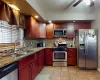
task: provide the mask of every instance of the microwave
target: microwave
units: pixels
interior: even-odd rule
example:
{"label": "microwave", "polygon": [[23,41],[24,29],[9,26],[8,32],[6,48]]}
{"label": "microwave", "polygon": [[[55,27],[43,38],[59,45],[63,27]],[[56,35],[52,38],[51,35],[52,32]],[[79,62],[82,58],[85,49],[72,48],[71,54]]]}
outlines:
{"label": "microwave", "polygon": [[67,37],[67,33],[66,29],[58,29],[54,30],[54,37]]}

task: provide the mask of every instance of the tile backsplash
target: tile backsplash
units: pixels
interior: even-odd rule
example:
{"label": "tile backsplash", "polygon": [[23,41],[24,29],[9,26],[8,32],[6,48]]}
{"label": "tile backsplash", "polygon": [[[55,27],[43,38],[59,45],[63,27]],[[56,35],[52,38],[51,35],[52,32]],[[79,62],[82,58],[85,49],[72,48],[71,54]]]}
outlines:
{"label": "tile backsplash", "polygon": [[54,43],[57,42],[67,42],[67,47],[71,48],[69,47],[72,47],[70,46],[75,47],[75,39],[71,39],[63,38],[55,38],[51,39],[34,39],[32,40],[28,39],[30,40],[25,40],[25,43],[28,48],[33,48],[37,47],[37,43],[40,42],[44,42],[47,48],[48,47],[53,47]]}

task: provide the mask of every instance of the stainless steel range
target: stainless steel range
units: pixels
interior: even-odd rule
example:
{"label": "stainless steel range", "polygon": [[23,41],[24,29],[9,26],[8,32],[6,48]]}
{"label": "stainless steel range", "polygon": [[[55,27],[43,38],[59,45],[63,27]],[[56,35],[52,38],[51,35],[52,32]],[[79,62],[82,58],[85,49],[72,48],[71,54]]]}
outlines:
{"label": "stainless steel range", "polygon": [[54,47],[53,50],[53,66],[67,66],[67,48],[66,44],[61,44],[60,46],[58,43],[58,47]]}

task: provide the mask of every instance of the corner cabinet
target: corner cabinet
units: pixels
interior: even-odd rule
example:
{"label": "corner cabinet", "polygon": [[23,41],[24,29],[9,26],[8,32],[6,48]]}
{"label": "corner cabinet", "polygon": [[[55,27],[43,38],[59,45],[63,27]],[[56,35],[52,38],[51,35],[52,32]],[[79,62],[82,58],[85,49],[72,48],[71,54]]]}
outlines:
{"label": "corner cabinet", "polygon": [[38,28],[39,24],[38,23],[33,17],[27,16],[26,19],[26,23],[25,36],[27,38],[38,38],[39,36],[39,28],[38,30],[39,26]]}
{"label": "corner cabinet", "polygon": [[54,31],[54,27],[53,24],[47,24],[46,29],[46,38],[53,38],[54,34],[53,35]]}
{"label": "corner cabinet", "polygon": [[25,36],[27,38],[46,38],[46,24],[44,23],[40,23],[36,21],[33,17],[29,16],[27,16],[26,19],[26,23]]}

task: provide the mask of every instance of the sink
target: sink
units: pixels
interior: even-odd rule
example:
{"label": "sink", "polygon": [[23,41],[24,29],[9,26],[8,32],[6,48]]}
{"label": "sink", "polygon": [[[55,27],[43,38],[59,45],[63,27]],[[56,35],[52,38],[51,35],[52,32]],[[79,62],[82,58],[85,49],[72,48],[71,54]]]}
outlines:
{"label": "sink", "polygon": [[11,58],[16,57],[21,57],[27,54],[23,53],[23,54],[15,53],[17,54],[12,54],[7,57],[13,57]]}
{"label": "sink", "polygon": [[28,53],[33,52],[35,51],[33,50],[27,50]]}
{"label": "sink", "polygon": [[24,55],[26,54],[15,54],[15,57],[19,57]]}
{"label": "sink", "polygon": [[13,54],[9,56],[7,57],[20,57],[24,55],[25,54]]}

